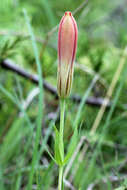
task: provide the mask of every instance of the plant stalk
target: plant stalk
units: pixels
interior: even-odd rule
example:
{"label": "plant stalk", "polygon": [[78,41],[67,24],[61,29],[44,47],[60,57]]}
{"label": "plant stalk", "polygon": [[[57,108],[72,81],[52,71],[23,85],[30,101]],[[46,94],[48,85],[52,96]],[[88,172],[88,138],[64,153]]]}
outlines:
{"label": "plant stalk", "polygon": [[[59,135],[60,139],[60,145],[62,152],[62,162],[64,159],[64,144],[63,140],[64,126],[64,122],[65,108],[65,99],[60,99],[60,137]],[[59,177],[58,186],[58,190],[62,190],[63,176],[63,166],[59,166]]]}
{"label": "plant stalk", "polygon": [[59,180],[58,184],[59,182],[58,186],[58,190],[62,190],[63,176],[63,166],[60,166],[59,169]]}

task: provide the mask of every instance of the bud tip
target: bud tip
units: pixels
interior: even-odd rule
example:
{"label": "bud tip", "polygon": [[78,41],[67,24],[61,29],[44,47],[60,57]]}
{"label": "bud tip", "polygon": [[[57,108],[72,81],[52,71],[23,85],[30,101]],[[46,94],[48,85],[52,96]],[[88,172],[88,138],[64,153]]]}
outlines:
{"label": "bud tip", "polygon": [[72,16],[72,13],[70,11],[66,11],[65,14],[65,16],[70,15],[68,16]]}

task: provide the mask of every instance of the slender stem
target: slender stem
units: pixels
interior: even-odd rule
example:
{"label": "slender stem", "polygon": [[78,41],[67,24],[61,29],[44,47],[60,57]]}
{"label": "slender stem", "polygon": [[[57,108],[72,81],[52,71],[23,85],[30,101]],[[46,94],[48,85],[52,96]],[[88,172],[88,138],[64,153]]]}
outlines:
{"label": "slender stem", "polygon": [[[60,146],[61,144],[62,156],[62,160],[64,160],[64,146],[63,139],[64,125],[64,121],[65,107],[65,99],[60,99],[60,144],[61,142]],[[59,166],[59,177],[58,186],[58,190],[62,190],[62,186],[63,176],[63,166]]]}
{"label": "slender stem", "polygon": [[59,167],[59,179],[58,190],[62,190],[62,182],[63,178],[62,180],[63,176],[63,166]]}
{"label": "slender stem", "polygon": [[65,106],[65,99],[61,99],[60,102],[60,136],[63,142],[63,138],[64,124],[64,120]]}

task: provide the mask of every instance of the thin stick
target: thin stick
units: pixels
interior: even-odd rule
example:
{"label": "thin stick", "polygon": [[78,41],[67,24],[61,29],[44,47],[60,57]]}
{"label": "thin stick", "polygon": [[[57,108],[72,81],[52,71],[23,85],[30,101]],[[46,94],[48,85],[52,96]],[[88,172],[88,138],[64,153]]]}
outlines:
{"label": "thin stick", "polygon": [[86,138],[85,136],[82,136],[79,143],[78,144],[76,149],[72,157],[69,162],[69,163],[66,168],[64,174],[64,178],[65,180],[67,176],[69,171],[70,170],[75,159],[80,149]]}
{"label": "thin stick", "polygon": [[[90,85],[85,93],[79,106],[78,111],[76,115],[75,121],[74,122],[74,126],[77,127],[78,127],[80,119],[81,112],[83,108],[84,104],[85,106],[86,99],[89,94],[91,91],[91,90],[95,84],[98,79],[98,75],[95,75],[95,76],[92,81]],[[76,151],[75,152],[72,157],[68,165],[65,170],[64,177],[65,177],[65,179],[68,174],[69,170],[70,170],[75,158],[77,154],[78,151],[79,153],[80,143],[77,147],[78,150]],[[81,143],[83,141],[81,138]]]}
{"label": "thin stick", "polygon": [[85,6],[87,5],[88,1],[89,0],[84,1],[79,7],[78,7],[73,11],[73,15],[74,15],[78,12]]}
{"label": "thin stick", "polygon": [[93,125],[91,130],[91,134],[95,133],[95,132],[97,129],[100,123],[106,108],[113,93],[115,87],[117,83],[119,78],[124,65],[126,61],[127,53],[127,47],[126,47],[123,53],[123,55],[121,59],[120,64],[119,64],[115,74],[111,83],[111,85],[110,85],[105,98],[103,103],[100,109]]}
{"label": "thin stick", "polygon": [[[39,83],[39,79],[38,75],[29,73],[29,72],[24,69],[20,67],[12,61],[7,59],[5,60],[3,60],[0,64],[1,67],[6,70],[10,71],[19,75],[22,77],[23,77],[28,80],[35,84],[38,84]],[[98,106],[102,105],[103,101],[103,98],[99,97],[88,97],[86,101],[86,104],[94,106]],[[44,88],[58,99],[57,91],[55,87],[54,87],[46,81],[43,78],[43,84]],[[81,99],[81,97],[77,94],[75,94],[71,96],[71,100],[77,103],[80,103]],[[107,106],[108,107],[112,106],[111,105],[110,101]]]}
{"label": "thin stick", "polygon": [[[112,81],[110,86],[109,87],[107,94],[105,98],[105,100],[102,105],[96,119],[95,120],[94,124],[90,132],[91,134],[95,133],[98,127],[103,115],[106,108],[109,102],[109,98],[111,98],[113,91],[117,83],[121,72],[126,61],[127,55],[127,48],[126,46],[123,52],[123,55],[120,62],[115,74]],[[83,150],[80,154],[79,158],[79,162],[81,162],[83,158],[84,158],[86,153],[88,149],[88,144],[86,144],[83,149]]]}

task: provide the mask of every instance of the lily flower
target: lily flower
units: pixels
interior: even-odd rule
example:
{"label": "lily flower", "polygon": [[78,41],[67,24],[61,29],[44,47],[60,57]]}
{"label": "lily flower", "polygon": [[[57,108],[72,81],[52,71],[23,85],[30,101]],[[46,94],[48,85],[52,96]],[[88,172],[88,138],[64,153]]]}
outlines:
{"label": "lily flower", "polygon": [[62,18],[60,22],[58,34],[58,58],[59,60],[57,78],[57,88],[59,97],[64,98],[68,97],[70,93],[73,79],[74,61],[76,53],[77,43],[77,33],[78,35],[77,25],[75,20],[71,13],[71,12],[67,11],[69,12],[65,12],[65,14]]}

